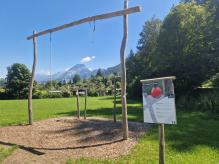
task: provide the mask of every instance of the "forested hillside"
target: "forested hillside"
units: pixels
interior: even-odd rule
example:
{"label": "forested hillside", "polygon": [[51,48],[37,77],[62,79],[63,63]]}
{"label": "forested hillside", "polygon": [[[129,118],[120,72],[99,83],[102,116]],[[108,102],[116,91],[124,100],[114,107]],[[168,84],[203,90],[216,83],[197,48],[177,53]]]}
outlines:
{"label": "forested hillside", "polygon": [[143,27],[137,47],[137,52],[131,51],[127,60],[127,68],[128,92],[130,96],[141,96],[141,87],[140,80],[143,79],[150,78],[173,75],[177,78],[175,82],[176,92],[178,94],[187,93],[202,85],[202,83],[212,78],[219,70],[218,64],[219,60],[219,1],[215,0],[200,0],[198,1],[182,1],[182,3],[172,8],[170,12],[163,21],[160,20],[154,17],[146,21]]}

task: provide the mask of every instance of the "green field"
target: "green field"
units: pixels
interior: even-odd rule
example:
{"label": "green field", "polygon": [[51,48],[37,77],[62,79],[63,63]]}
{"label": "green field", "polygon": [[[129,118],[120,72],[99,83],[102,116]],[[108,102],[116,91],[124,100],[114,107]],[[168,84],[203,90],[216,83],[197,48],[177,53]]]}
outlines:
{"label": "green field", "polygon": [[10,156],[17,147],[15,144],[14,146],[13,146],[9,148],[4,148],[0,147],[0,164],[6,157]]}
{"label": "green field", "polygon": [[[213,116],[206,113],[196,112],[185,112],[178,109],[177,115],[178,123],[177,125],[170,125],[166,126],[165,134],[166,136],[166,162],[169,163],[189,164],[191,163],[204,164],[208,163],[213,164],[219,164],[219,119],[217,116]],[[158,141],[157,126],[155,126],[149,132],[139,139],[139,142],[129,155],[120,157],[119,159],[113,160],[81,159],[69,159],[66,163],[158,163]],[[47,119],[45,118],[56,117],[71,116],[76,114],[76,98],[68,98],[66,99],[51,99],[33,100],[33,108],[34,120]],[[4,126],[16,124],[23,124],[27,123],[27,100],[0,100],[0,126]],[[88,97],[88,116],[101,117],[112,117],[113,98],[109,97]],[[128,108],[129,120],[136,121],[142,121],[142,108],[141,101],[132,101],[128,101]],[[7,149],[0,148],[0,161],[8,155],[14,150],[14,147]],[[121,118],[121,106],[119,104],[118,117]],[[83,99],[81,99],[81,107],[83,112]]]}
{"label": "green field", "polygon": [[[33,100],[33,114],[34,120],[38,120],[55,117],[70,116],[76,116],[76,98],[61,98],[59,99],[39,99]],[[22,124],[27,123],[27,100],[0,100],[0,126],[3,126],[17,124]],[[89,97],[87,104],[87,116],[102,117],[112,117],[113,107],[113,99],[110,97],[99,97],[97,98],[93,97]],[[135,121],[143,121],[142,110],[141,105],[139,101],[135,101],[131,100],[133,101],[129,101],[129,119]],[[80,103],[81,115],[83,115],[84,105],[84,97],[80,98]],[[118,118],[121,118],[121,108],[120,101],[117,101],[119,109],[118,110]]]}

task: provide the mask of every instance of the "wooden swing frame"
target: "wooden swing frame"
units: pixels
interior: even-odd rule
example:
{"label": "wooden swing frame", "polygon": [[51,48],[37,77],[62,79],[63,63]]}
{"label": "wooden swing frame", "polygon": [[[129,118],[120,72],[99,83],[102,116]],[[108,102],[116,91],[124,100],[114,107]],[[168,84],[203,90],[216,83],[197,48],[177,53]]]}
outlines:
{"label": "wooden swing frame", "polygon": [[128,15],[131,14],[136,13],[141,11],[141,10],[140,6],[132,7],[133,8],[128,8],[128,0],[124,0],[124,9],[122,10],[108,13],[89,17],[85,18],[75,21],[59,26],[52,28],[39,32],[33,31],[33,35],[27,36],[27,40],[33,39],[33,52],[34,56],[32,70],[32,74],[29,86],[28,103],[28,112],[29,124],[31,125],[33,124],[32,103],[32,96],[33,86],[35,75],[36,66],[37,60],[37,37],[42,36],[46,34],[55,32],[71,27],[85,23],[94,21],[107,19],[120,16],[123,16],[123,37],[120,50],[121,71],[121,91],[122,109],[122,113],[123,133],[123,138],[124,140],[128,139],[128,125],[127,112],[126,91],[126,74],[125,55],[125,51],[128,35]]}

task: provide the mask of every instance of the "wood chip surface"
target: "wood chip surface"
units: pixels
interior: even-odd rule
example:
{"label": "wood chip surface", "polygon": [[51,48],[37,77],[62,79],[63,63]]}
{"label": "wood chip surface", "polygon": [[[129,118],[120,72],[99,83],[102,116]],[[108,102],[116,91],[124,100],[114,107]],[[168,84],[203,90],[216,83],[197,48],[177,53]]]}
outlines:
{"label": "wood chip surface", "polygon": [[23,164],[38,163],[42,164],[59,163],[66,163],[66,159],[73,158],[87,157],[98,158],[118,158],[119,156],[128,154],[130,150],[134,147],[137,142],[137,138],[145,133],[150,126],[143,123],[129,122],[129,140],[123,141],[122,138],[122,125],[121,121],[114,123],[113,121],[106,119],[89,118],[86,120],[69,117],[62,118],[58,118],[45,120],[36,122],[31,126],[27,125],[19,126],[12,126],[0,128],[0,146],[17,144],[20,147],[10,156],[2,162],[6,164]]}

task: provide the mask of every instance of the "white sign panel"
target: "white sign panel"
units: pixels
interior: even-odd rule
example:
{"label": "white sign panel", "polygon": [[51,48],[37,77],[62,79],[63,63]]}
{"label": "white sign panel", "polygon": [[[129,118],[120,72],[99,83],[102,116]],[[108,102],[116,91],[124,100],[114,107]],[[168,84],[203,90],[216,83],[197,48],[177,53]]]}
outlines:
{"label": "white sign panel", "polygon": [[176,124],[176,117],[175,100],[173,80],[173,77],[167,77],[165,78],[164,78],[144,80],[140,81],[143,83],[142,89],[143,93],[143,100],[144,118],[144,122],[151,123],[175,124]]}

